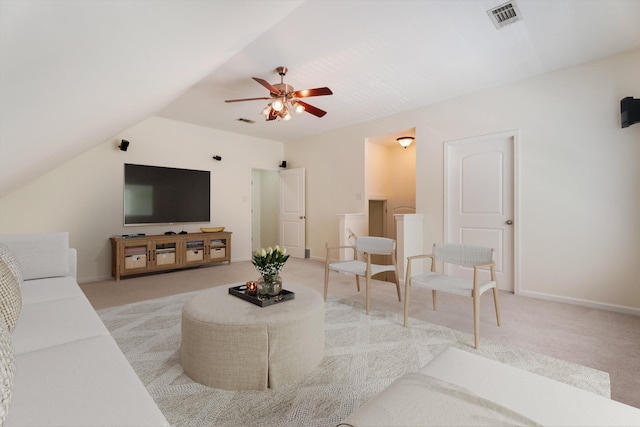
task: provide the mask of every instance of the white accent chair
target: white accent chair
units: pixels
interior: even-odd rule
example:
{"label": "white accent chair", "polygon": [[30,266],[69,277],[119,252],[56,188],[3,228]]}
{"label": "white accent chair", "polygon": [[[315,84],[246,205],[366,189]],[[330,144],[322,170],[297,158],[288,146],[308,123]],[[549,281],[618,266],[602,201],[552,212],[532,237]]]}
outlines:
{"label": "white accent chair", "polygon": [[[433,307],[436,311],[436,291],[441,291],[473,298],[474,328],[474,340],[475,348],[479,348],[479,322],[480,296],[489,289],[493,289],[494,302],[498,327],[500,322],[496,274],[495,273],[494,249],[480,246],[451,243],[434,244],[432,254],[419,255],[408,257],[405,286],[404,326],[407,327],[411,286],[432,289]],[[445,275],[436,272],[436,262],[453,264],[473,268],[473,279],[469,279]],[[431,271],[413,276],[411,266],[414,261],[430,257],[431,263]],[[490,280],[480,280],[481,269],[488,269],[490,274]]]}
{"label": "white accent chair", "polygon": [[[327,251],[326,255],[324,285],[324,300],[327,300],[329,276],[329,272],[332,271],[355,275],[358,293],[360,289],[359,277],[362,276],[366,278],[366,314],[369,314],[370,308],[370,289],[371,277],[382,272],[394,272],[398,301],[401,301],[401,294],[396,259],[396,240],[382,237],[365,236],[356,238],[355,245],[332,247],[326,245]],[[330,252],[340,249],[353,249],[353,260],[331,262]],[[372,255],[383,255],[390,256],[391,260],[391,264],[374,264],[371,259]],[[359,254],[364,260],[359,259]]]}

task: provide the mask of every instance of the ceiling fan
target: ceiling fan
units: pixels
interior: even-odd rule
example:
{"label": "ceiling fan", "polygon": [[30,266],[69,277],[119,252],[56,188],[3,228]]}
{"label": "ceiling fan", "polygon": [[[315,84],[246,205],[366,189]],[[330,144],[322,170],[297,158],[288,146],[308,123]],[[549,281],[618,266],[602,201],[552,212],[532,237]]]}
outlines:
{"label": "ceiling fan", "polygon": [[292,111],[301,114],[305,111],[317,117],[323,117],[327,112],[302,101],[298,98],[304,98],[316,96],[333,95],[332,91],[327,87],[325,87],[295,91],[293,87],[284,83],[284,77],[288,71],[287,67],[281,66],[276,69],[281,78],[280,82],[273,85],[262,79],[255,77],[252,78],[270,91],[270,97],[264,97],[224,100],[228,103],[258,100],[273,100],[263,110],[261,114],[265,116],[267,121],[274,120],[278,118],[285,120],[290,120]]}

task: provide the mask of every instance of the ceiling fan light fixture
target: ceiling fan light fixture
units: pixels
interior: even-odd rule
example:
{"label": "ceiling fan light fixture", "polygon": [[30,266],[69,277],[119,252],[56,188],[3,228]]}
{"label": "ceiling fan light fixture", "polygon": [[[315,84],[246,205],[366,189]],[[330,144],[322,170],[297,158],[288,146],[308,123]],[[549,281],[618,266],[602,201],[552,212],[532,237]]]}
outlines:
{"label": "ceiling fan light fixture", "polygon": [[305,110],[304,106],[302,105],[296,101],[292,104],[294,111],[298,114],[302,114]]}
{"label": "ceiling fan light fixture", "polygon": [[271,108],[275,111],[280,112],[285,106],[285,102],[280,98],[277,99],[271,103]]}
{"label": "ceiling fan light fixture", "polygon": [[404,148],[407,148],[413,142],[415,138],[411,136],[404,136],[396,139],[399,144]]}
{"label": "ceiling fan light fixture", "polygon": [[268,117],[270,115],[272,108],[271,109],[271,104],[268,104],[260,113],[266,117]]}
{"label": "ceiling fan light fixture", "polygon": [[280,113],[280,117],[285,121],[287,121],[291,119],[291,114],[288,108],[285,107]]}

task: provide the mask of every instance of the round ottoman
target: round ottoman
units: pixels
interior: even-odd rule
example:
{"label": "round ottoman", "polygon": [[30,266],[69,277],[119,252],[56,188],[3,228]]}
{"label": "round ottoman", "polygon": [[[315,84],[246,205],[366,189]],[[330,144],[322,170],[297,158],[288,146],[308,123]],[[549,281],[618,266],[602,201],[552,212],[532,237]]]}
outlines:
{"label": "round ottoman", "polygon": [[324,300],[318,292],[303,286],[285,283],[282,288],[296,293],[294,299],[263,307],[258,306],[228,293],[228,288],[240,284],[216,287],[198,294],[184,305],[182,313],[180,361],[186,374],[195,381],[210,387],[231,390],[263,390],[268,387],[273,388],[295,381],[316,368],[324,357]]}

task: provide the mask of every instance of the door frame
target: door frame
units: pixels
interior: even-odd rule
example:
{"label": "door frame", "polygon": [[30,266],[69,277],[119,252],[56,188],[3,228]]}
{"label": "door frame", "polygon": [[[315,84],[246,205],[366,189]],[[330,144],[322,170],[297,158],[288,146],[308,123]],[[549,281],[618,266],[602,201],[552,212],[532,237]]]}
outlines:
{"label": "door frame", "polygon": [[515,295],[519,295],[521,279],[520,274],[521,270],[520,253],[520,194],[519,158],[520,132],[518,129],[501,132],[470,137],[456,140],[444,141],[444,171],[443,175],[444,185],[444,241],[448,241],[450,234],[450,227],[449,220],[451,200],[449,185],[449,177],[451,172],[449,168],[449,151],[457,145],[473,143],[495,138],[511,138],[513,151],[513,222],[513,287]]}

